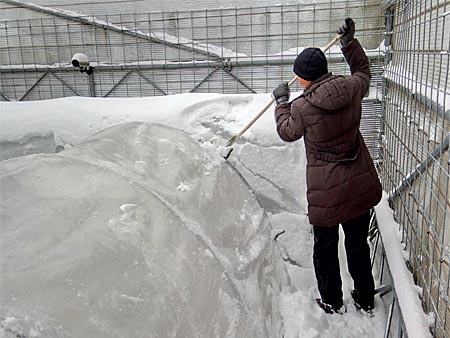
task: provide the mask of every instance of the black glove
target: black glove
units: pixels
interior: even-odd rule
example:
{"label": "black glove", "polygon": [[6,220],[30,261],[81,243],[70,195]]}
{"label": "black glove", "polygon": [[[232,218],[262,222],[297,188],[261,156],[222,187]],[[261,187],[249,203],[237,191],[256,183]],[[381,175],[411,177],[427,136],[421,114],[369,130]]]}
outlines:
{"label": "black glove", "polygon": [[285,83],[280,83],[273,91],[273,95],[275,99],[277,105],[281,103],[288,103],[290,95],[290,89],[287,82],[283,82]]}
{"label": "black glove", "polygon": [[341,27],[338,28],[337,33],[339,34],[343,34],[342,38],[340,40],[342,46],[345,46],[352,42],[354,38],[355,30],[355,22],[350,18],[346,18],[343,23]]}

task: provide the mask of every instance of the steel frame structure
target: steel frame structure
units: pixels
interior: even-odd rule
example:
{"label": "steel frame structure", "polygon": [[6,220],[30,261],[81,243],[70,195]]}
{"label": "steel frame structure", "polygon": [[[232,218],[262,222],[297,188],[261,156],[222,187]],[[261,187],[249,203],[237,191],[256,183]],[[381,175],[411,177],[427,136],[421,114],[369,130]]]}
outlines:
{"label": "steel frame structure", "polygon": [[[448,24],[450,9],[449,0],[384,0],[380,1],[370,0],[322,1],[306,4],[208,10],[135,13],[95,17],[28,4],[21,1],[3,0],[17,8],[41,13],[43,17],[0,22],[0,99],[21,101],[73,96],[110,97],[134,97],[166,95],[189,92],[252,93],[269,92],[280,82],[292,78],[292,63],[302,46],[323,46],[335,36],[334,30],[344,17],[351,16],[357,22],[359,38],[368,53],[372,69],[371,95],[364,100],[362,130],[379,170],[383,185],[389,196],[407,254],[407,263],[416,282],[423,290],[421,297],[425,311],[435,315],[431,331],[434,338],[450,337],[450,309],[449,305],[450,271],[449,189],[450,185],[449,136],[450,127],[449,48],[450,42]],[[383,297],[389,307],[385,338],[408,337],[395,289]],[[379,271],[379,279],[390,284],[388,261],[382,247],[374,216],[372,234],[375,254],[373,260]],[[71,56],[77,52],[87,53],[95,69],[92,75],[82,74],[70,64]],[[327,53],[331,70],[341,74],[349,72],[341,54],[332,50]]]}
{"label": "steel frame structure", "polygon": [[[343,13],[347,13],[363,23],[360,38],[367,48],[373,49],[371,58],[380,73],[382,57],[377,48],[381,38],[382,16],[376,10],[375,0],[337,2],[330,7],[328,2],[308,5],[292,5],[195,11],[135,13],[95,17],[53,9],[13,0],[3,2],[43,14],[43,18],[6,21],[0,25],[0,69],[2,76],[0,90],[3,99],[18,100],[29,100],[53,98],[71,95],[87,95],[120,97],[166,95],[175,93],[190,92],[252,93],[269,91],[282,80],[292,77],[292,62],[302,46],[322,46],[335,35],[334,28],[341,22]],[[88,81],[86,74],[79,74],[70,64],[71,56],[78,51],[89,55],[95,70]],[[315,31],[301,34],[302,25],[309,21],[310,15],[318,19]],[[332,56],[335,70],[346,72],[341,53]],[[380,77],[374,84],[381,88]],[[49,77],[46,72],[58,75]]]}

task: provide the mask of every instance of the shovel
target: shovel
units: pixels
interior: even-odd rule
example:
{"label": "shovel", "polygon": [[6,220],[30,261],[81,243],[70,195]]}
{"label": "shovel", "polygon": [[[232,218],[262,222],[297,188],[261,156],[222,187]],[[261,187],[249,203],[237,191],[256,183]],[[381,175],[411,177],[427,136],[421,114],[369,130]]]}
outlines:
{"label": "shovel", "polygon": [[[239,133],[235,135],[230,138],[225,146],[226,147],[230,147],[249,129],[267,110],[271,107],[275,100],[275,98],[272,98],[270,102],[247,124]],[[338,34],[335,38],[330,41],[326,46],[321,49],[324,53],[333,45],[342,38],[342,34]],[[288,83],[289,88],[296,80],[298,76],[294,76]],[[234,148],[230,148],[227,153],[223,158],[228,159],[230,155]]]}

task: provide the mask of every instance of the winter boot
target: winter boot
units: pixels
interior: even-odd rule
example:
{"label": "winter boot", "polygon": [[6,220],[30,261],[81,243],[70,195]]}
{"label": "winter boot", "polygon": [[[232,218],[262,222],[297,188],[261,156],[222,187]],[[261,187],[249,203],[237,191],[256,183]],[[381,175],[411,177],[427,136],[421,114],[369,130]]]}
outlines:
{"label": "winter boot", "polygon": [[317,304],[327,313],[330,314],[336,314],[334,313],[342,314],[347,311],[343,305],[332,305],[325,303],[320,299],[316,299]]}
{"label": "winter boot", "polygon": [[351,295],[355,302],[355,306],[356,306],[358,310],[362,310],[368,314],[371,315],[373,314],[374,304],[374,296],[372,295],[368,296],[364,296],[359,293],[358,290],[351,290]]}

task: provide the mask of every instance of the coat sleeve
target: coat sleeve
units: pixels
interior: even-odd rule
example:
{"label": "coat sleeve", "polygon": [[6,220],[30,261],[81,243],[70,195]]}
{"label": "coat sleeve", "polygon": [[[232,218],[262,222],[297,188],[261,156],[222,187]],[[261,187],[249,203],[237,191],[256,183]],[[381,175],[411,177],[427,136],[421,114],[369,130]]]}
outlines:
{"label": "coat sleeve", "polygon": [[300,110],[297,105],[295,105],[292,103],[279,104],[275,109],[275,116],[277,127],[277,132],[281,139],[287,142],[292,142],[297,140],[301,138],[305,133],[305,127],[301,115]]}
{"label": "coat sleeve", "polygon": [[369,62],[367,57],[362,47],[357,39],[354,39],[352,42],[342,48],[342,51],[345,58],[350,67],[351,72],[352,76],[351,77],[354,83],[358,88],[361,92],[361,99],[366,95],[369,89],[371,76]]}

